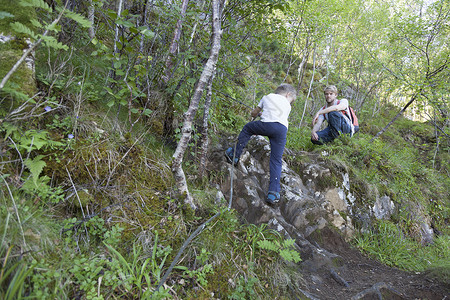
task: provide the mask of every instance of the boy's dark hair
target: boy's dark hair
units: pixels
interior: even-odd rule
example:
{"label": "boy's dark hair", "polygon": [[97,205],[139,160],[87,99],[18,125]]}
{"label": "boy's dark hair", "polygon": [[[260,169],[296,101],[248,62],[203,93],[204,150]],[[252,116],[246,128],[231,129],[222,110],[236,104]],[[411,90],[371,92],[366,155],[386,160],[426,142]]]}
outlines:
{"label": "boy's dark hair", "polygon": [[276,94],[286,94],[290,93],[291,94],[293,99],[295,100],[297,95],[297,91],[296,90],[292,85],[286,83],[282,83],[284,84],[279,85],[275,91]]}

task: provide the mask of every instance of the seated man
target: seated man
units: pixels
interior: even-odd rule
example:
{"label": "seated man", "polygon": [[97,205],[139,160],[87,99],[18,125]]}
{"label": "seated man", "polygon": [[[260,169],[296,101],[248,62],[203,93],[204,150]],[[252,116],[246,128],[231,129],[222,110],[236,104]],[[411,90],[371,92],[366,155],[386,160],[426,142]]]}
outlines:
{"label": "seated man", "polygon": [[[337,99],[337,88],[332,85],[326,87],[324,90],[326,105],[319,110],[315,115],[312,121],[313,127],[311,133],[311,139],[312,143],[319,145],[326,143],[331,142],[341,134],[348,134],[352,135],[359,130],[359,126],[354,126],[349,118],[350,114],[349,107],[347,99]],[[328,125],[324,130],[318,131],[326,118]],[[343,114],[344,109],[347,113],[347,116]]]}

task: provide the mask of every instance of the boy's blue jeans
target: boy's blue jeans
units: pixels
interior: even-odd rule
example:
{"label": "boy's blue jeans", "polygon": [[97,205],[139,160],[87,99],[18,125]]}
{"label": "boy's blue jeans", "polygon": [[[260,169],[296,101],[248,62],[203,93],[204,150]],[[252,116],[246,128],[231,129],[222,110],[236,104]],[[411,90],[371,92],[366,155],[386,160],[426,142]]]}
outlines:
{"label": "boy's blue jeans", "polygon": [[270,172],[269,191],[280,192],[280,182],[282,163],[282,157],[286,143],[287,127],[277,122],[271,122],[253,121],[246,124],[243,128],[238,137],[238,143],[237,143],[235,156],[239,158],[250,139],[254,135],[258,135],[267,136],[269,139],[271,148],[270,161],[269,165],[270,167]]}
{"label": "boy's blue jeans", "polygon": [[341,134],[351,133],[351,126],[348,122],[346,118],[342,113],[337,111],[332,112],[328,113],[328,126],[323,130],[316,132],[320,140],[312,140],[311,138],[312,143],[319,145],[333,141],[336,138]]}

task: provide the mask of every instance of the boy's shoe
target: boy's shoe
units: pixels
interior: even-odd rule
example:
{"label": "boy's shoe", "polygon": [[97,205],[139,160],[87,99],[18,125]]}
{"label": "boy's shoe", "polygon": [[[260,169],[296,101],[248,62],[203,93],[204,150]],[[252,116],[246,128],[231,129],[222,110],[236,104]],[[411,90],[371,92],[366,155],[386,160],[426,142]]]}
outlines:
{"label": "boy's shoe", "polygon": [[[225,156],[227,160],[229,163],[234,165],[235,167],[239,162],[239,158],[235,157],[234,156],[234,149],[231,147],[225,151]],[[234,158],[234,163],[233,160],[233,156]]]}
{"label": "boy's shoe", "polygon": [[279,202],[280,200],[280,194],[277,192],[273,191],[269,191],[266,200],[266,202],[270,204],[274,204]]}

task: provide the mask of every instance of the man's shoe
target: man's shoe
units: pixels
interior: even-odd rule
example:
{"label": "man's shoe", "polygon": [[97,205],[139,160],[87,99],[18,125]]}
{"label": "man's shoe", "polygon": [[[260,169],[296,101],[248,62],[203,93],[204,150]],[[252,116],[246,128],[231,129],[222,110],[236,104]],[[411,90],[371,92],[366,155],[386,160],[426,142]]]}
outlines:
{"label": "man's shoe", "polygon": [[266,202],[270,204],[275,204],[279,202],[280,200],[280,194],[277,192],[273,191],[269,191],[267,197]]}
{"label": "man's shoe", "polygon": [[[239,158],[235,157],[234,156],[234,150],[231,146],[230,149],[229,147],[225,152],[225,156],[227,160],[229,163],[234,165],[235,167],[239,162]],[[234,159],[232,158],[234,157]]]}

